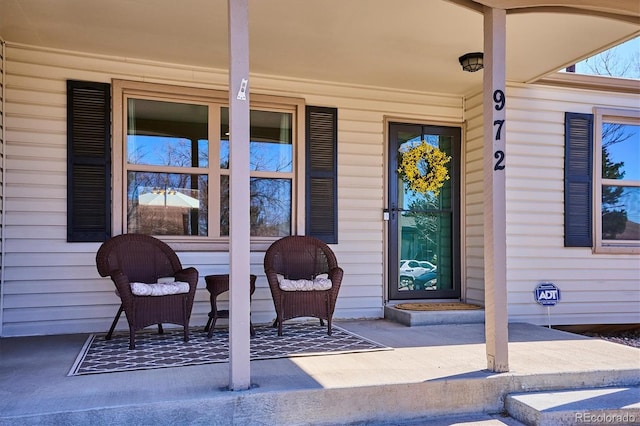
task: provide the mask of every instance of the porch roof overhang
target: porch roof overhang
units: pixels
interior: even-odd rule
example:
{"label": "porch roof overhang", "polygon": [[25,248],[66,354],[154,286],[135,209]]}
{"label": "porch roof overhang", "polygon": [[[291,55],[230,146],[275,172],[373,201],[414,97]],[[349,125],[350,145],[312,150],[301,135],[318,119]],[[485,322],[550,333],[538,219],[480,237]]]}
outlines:
{"label": "porch roof overhang", "polygon": [[[483,16],[481,12],[484,6],[507,9],[507,26],[506,79],[511,82],[530,82],[640,34],[640,11],[636,0],[541,1],[527,0],[440,0],[436,1],[406,0],[399,2],[387,0],[326,0],[314,2],[302,2],[295,0],[249,1],[250,65],[252,75],[274,75],[279,77],[333,82],[348,85],[383,87],[400,90],[461,95],[481,89],[482,73],[463,73],[458,62],[458,56],[483,49]],[[184,2],[169,0],[112,0],[100,2],[88,2],[84,0],[57,0],[53,3],[34,0],[0,0],[0,37],[11,43],[113,56],[125,60],[145,60],[224,70],[229,69],[227,0],[191,0]]]}

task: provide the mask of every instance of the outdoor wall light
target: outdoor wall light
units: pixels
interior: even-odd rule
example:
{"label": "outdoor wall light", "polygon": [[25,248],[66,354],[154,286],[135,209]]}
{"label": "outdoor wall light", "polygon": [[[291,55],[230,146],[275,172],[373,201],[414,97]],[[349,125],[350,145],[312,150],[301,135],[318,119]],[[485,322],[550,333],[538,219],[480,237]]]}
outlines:
{"label": "outdoor wall light", "polygon": [[479,70],[483,69],[483,52],[471,52],[459,57],[459,61],[464,71],[473,72],[479,71]]}

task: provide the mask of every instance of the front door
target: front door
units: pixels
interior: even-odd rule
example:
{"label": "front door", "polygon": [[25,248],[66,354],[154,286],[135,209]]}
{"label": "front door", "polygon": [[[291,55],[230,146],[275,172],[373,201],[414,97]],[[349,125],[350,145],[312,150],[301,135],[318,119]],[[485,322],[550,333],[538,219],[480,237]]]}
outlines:
{"label": "front door", "polygon": [[[461,294],[460,287],[460,165],[461,128],[452,127],[391,123],[389,131],[389,213],[389,264],[389,300],[450,298],[459,299]],[[412,191],[398,172],[399,154],[419,145],[423,140],[452,158],[446,165],[449,178],[436,196],[435,191],[420,192]],[[425,163],[417,162],[418,169],[425,170]]]}

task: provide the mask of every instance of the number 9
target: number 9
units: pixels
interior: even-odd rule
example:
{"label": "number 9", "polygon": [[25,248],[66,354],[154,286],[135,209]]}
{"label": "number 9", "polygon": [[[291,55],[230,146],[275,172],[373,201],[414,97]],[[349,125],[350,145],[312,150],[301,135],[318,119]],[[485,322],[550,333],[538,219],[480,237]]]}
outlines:
{"label": "number 9", "polygon": [[495,110],[499,111],[503,109],[505,105],[505,96],[503,91],[498,89],[499,90],[495,90],[493,95],[493,99],[496,104],[495,106]]}

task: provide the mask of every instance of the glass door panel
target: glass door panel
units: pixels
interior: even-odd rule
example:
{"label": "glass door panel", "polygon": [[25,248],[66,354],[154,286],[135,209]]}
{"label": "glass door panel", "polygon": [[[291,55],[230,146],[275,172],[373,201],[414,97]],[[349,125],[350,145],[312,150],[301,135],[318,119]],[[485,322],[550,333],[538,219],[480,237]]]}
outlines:
{"label": "glass door panel", "polygon": [[[459,194],[458,187],[460,136],[460,129],[430,126],[391,124],[390,131],[389,234],[389,298],[397,299],[460,298],[459,267]],[[412,148],[423,141],[445,152],[452,160],[447,164],[449,177],[444,186],[437,195],[433,192],[417,193],[409,189],[408,184],[401,179],[397,172],[398,154]]]}

